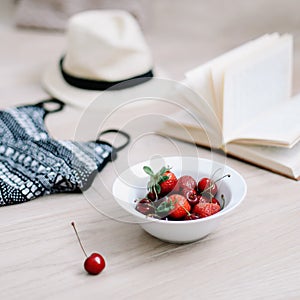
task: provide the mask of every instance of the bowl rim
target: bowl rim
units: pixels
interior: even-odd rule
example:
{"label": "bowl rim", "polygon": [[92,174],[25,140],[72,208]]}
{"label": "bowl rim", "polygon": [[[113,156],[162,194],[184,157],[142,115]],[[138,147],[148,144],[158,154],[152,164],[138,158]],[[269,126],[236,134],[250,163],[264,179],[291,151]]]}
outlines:
{"label": "bowl rim", "polygon": [[[129,209],[121,204],[121,200],[126,203],[130,203],[129,201],[125,201],[118,198],[115,194],[115,190],[118,182],[123,182],[120,180],[120,176],[115,179],[112,188],[112,193],[116,201],[122,208],[135,217],[136,217],[144,221],[140,223],[138,223],[143,225],[149,223],[154,223],[178,225],[183,224],[191,224],[200,223],[219,218],[227,214],[233,210],[241,204],[244,200],[247,193],[247,185],[245,180],[241,174],[231,167],[223,163],[217,162],[210,159],[203,158],[195,156],[165,156],[164,159],[168,160],[172,160],[177,158],[184,159],[193,159],[207,163],[213,163],[220,166],[224,167],[226,170],[231,172],[230,175],[234,174],[239,181],[243,188],[242,194],[238,200],[231,206],[227,205],[222,210],[215,214],[207,217],[194,220],[163,220],[149,217],[137,211],[133,208]],[[139,162],[131,166],[122,172],[121,175],[133,168],[137,168],[140,164],[141,165],[149,164],[150,160]]]}

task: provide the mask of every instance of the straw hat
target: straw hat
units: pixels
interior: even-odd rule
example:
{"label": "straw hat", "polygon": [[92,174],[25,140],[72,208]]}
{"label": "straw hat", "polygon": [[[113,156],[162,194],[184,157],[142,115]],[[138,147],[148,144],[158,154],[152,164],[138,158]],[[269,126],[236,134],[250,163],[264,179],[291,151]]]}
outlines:
{"label": "straw hat", "polygon": [[137,21],[130,13],[120,10],[95,10],[82,12],[73,16],[69,21],[67,29],[67,48],[65,52],[57,63],[50,65],[42,76],[42,83],[47,92],[53,97],[68,103],[81,107],[86,107],[96,100],[100,93],[105,93],[105,97],[99,97],[103,99],[96,105],[99,109],[107,109],[129,99],[148,95],[153,89],[153,62],[151,53]]}

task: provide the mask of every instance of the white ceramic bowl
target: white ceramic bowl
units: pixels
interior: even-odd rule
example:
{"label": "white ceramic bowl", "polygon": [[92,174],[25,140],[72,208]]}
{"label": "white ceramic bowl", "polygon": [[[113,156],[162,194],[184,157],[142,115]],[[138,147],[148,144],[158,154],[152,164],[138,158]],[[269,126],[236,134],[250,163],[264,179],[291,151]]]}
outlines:
{"label": "white ceramic bowl", "polygon": [[[121,207],[134,216],[135,221],[139,223],[141,227],[151,235],[164,241],[175,243],[187,243],[196,241],[206,236],[217,228],[224,216],[237,207],[242,201],[246,195],[247,187],[245,181],[241,175],[233,169],[225,165],[211,160],[194,157],[180,157],[167,157],[136,164],[125,171],[116,179],[113,185],[113,196]],[[217,199],[222,193],[225,197],[225,207],[219,212],[211,216],[197,220],[187,221],[172,221],[160,220],[148,217],[135,210],[136,200],[144,197],[148,193],[146,188],[149,177],[143,170],[144,165],[151,166],[154,171],[158,171],[163,165],[169,165],[177,177],[185,175],[190,175],[198,181],[203,177],[211,177],[213,173],[215,180],[225,174],[230,174],[231,176],[222,180],[217,183],[218,190]]]}

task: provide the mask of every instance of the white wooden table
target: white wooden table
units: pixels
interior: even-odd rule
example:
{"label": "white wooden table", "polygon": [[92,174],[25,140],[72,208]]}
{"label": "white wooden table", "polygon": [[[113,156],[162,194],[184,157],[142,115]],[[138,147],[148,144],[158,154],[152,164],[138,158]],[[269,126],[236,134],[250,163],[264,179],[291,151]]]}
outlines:
{"label": "white wooden table", "polygon": [[[297,182],[227,157],[226,163],[240,172],[248,184],[248,193],[242,205],[226,218],[218,230],[206,238],[193,244],[179,245],[165,243],[146,234],[138,225],[120,222],[126,218],[126,214],[114,201],[110,193],[110,187],[118,172],[130,164],[141,161],[155,155],[171,155],[175,154],[211,156],[209,151],[179,141],[174,148],[169,140],[150,133],[141,138],[142,131],[150,132],[152,127],[139,121],[140,126],[128,126],[134,142],[125,150],[119,153],[118,159],[106,167],[93,183],[102,188],[97,196],[92,190],[84,194],[53,195],[20,205],[0,208],[0,299],[109,299],[192,299],[300,299],[300,186]],[[237,21],[244,23],[237,16],[234,8],[220,19],[219,28],[215,22],[211,29],[215,35],[208,36],[205,30],[196,31],[199,20],[191,7],[186,6],[186,18],[190,12],[190,20],[180,27],[176,22],[173,27],[178,31],[173,32],[164,14],[158,12],[156,25],[151,28],[148,37],[156,59],[176,79],[181,78],[182,72],[250,38],[268,31],[282,30],[292,32],[295,36],[296,45],[295,64],[299,66],[300,56],[300,23],[295,19],[297,2],[287,0],[295,6],[281,8],[287,19],[271,17],[280,15],[279,7],[269,11],[264,7],[265,16],[257,15],[252,27],[244,22],[245,27],[229,31]],[[0,100],[1,108],[27,103],[33,103],[48,96],[39,85],[40,73],[48,63],[63,51],[65,42],[62,34],[19,30],[0,26],[1,53],[0,60]],[[76,130],[82,111],[68,105],[63,111],[49,117],[46,122],[50,132],[55,138],[70,139],[76,137]],[[84,258],[70,224],[74,220],[87,252],[101,252],[106,259],[108,267],[98,276],[88,276],[82,268]],[[178,2],[170,10],[170,18],[176,19],[176,12],[184,8]],[[211,22],[200,9],[197,5],[202,22]],[[167,34],[158,30],[158,26],[166,23]],[[296,69],[295,88],[300,88],[299,76]],[[162,3],[156,5],[159,12],[164,8]],[[87,131],[85,139],[91,138],[91,133]],[[230,14],[234,15],[234,20],[230,23]],[[250,12],[255,15],[255,8]],[[200,36],[204,42],[200,44]]]}

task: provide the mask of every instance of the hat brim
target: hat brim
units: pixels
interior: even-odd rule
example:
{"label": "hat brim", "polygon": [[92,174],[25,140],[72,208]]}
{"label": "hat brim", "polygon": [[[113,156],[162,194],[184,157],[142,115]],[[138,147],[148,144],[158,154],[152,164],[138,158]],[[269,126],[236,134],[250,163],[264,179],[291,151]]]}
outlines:
{"label": "hat brim", "polygon": [[[42,86],[51,96],[60,100],[68,104],[70,104],[80,108],[86,108],[92,105],[94,108],[102,110],[108,110],[130,100],[142,97],[151,97],[156,96],[158,90],[157,87],[158,82],[154,78],[150,80],[132,87],[121,90],[110,90],[100,91],[80,89],[69,84],[64,80],[58,63],[49,66],[44,73],[42,77]],[[165,77],[165,74],[161,71],[155,70],[155,74],[158,74],[156,79]],[[99,97],[103,94],[106,97]]]}

